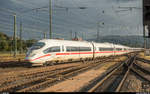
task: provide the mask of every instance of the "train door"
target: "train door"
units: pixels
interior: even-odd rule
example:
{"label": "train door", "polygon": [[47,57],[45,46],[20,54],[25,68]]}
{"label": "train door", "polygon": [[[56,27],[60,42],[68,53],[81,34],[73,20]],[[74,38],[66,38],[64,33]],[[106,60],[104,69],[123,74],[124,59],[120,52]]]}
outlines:
{"label": "train door", "polygon": [[95,47],[93,42],[91,43],[92,45],[92,49],[93,57],[92,55],[93,58],[91,59],[95,59]]}
{"label": "train door", "polygon": [[60,54],[56,57],[60,60],[58,61],[63,61],[65,59],[64,56],[65,58],[64,53],[65,50],[64,47],[65,49],[64,45],[61,45],[60,49],[61,48]]}
{"label": "train door", "polygon": [[79,46],[78,48],[79,54],[79,58],[81,58],[81,51]]}
{"label": "train door", "polygon": [[113,54],[115,57],[116,49],[114,43],[113,45],[112,43],[113,47]]}
{"label": "train door", "polygon": [[67,47],[68,46],[64,45],[62,47],[62,53],[64,53],[64,55],[62,55],[63,60],[68,60],[69,58],[69,54],[68,56],[67,52],[68,54]]}

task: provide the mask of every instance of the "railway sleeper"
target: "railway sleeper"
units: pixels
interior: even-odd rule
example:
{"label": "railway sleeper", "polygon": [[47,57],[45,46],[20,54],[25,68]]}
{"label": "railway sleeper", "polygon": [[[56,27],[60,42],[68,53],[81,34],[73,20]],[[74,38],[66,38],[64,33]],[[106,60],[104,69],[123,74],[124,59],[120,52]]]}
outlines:
{"label": "railway sleeper", "polygon": [[[68,73],[64,75],[56,75],[53,80],[55,79],[56,82],[56,80],[59,81],[64,80],[69,78],[67,77],[73,76],[78,74],[76,73],[78,73],[89,68],[89,67],[86,67],[84,68],[77,69],[77,71],[73,71]],[[43,85],[45,85],[49,84],[47,83],[52,84],[50,81],[50,83],[47,81],[40,83],[37,85],[31,86],[28,90],[28,88],[20,91],[27,91],[32,89],[33,90],[35,90],[41,86],[43,87]],[[91,67],[93,66],[89,66]],[[51,78],[50,77],[50,79],[51,79]],[[33,89],[33,88],[34,88],[35,89]]]}
{"label": "railway sleeper", "polygon": [[[22,83],[18,85],[10,86],[12,87],[7,87],[7,90],[12,88],[16,88],[14,87],[20,86],[24,84],[27,84],[31,82],[43,79],[45,79],[45,77],[43,78],[35,79],[26,83]],[[5,90],[4,87],[3,89]],[[83,66],[82,65],[82,67],[83,67]],[[79,67],[79,69],[80,69],[80,68]],[[46,75],[46,77],[47,77],[47,76]]]}

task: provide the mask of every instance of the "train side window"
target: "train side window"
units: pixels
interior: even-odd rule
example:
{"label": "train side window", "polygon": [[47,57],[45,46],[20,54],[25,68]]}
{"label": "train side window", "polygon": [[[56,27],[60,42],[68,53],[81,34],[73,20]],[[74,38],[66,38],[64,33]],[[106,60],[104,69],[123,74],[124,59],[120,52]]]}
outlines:
{"label": "train side window", "polygon": [[79,47],[79,50],[82,51],[91,51],[91,48],[89,47]]}
{"label": "train side window", "polygon": [[100,46],[99,51],[113,51],[113,48],[101,48]]}
{"label": "train side window", "polygon": [[91,48],[89,47],[73,47],[69,46],[67,48],[66,46],[66,50],[69,52],[74,51],[91,51]]}
{"label": "train side window", "polygon": [[34,44],[33,45],[31,48],[31,50],[36,50],[41,48],[45,46],[46,44],[43,42],[38,42]]}
{"label": "train side window", "polygon": [[69,52],[71,51],[71,47],[66,47],[66,51]]}
{"label": "train side window", "polygon": [[79,48],[78,47],[74,47],[68,46],[67,48],[66,46],[66,51],[70,52],[75,51],[79,51]]}
{"label": "train side window", "polygon": [[121,48],[116,48],[117,51],[121,51],[123,49]]}
{"label": "train side window", "polygon": [[60,52],[60,46],[55,46],[53,47],[48,48],[42,52],[46,53],[44,54],[48,53],[53,52]]}

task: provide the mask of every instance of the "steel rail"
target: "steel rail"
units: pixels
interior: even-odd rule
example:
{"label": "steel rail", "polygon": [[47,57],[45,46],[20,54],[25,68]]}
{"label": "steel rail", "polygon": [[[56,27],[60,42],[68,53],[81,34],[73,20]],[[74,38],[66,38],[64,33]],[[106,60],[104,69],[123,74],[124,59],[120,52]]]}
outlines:
{"label": "steel rail", "polygon": [[[46,70],[41,72],[40,70],[39,72],[36,72],[37,73],[33,72],[32,74],[31,73],[27,75],[24,75],[24,74],[23,75],[19,75],[19,77],[18,76],[13,76],[8,78],[8,79],[1,80],[0,82],[1,85],[3,85],[3,84],[11,83],[12,82],[18,81],[22,79],[26,79],[27,81],[28,79],[32,79],[36,77],[40,77],[44,75],[53,74],[57,71],[57,69],[53,69],[53,70]],[[65,69],[72,68],[78,66],[77,64],[76,66],[68,66],[68,67],[59,68],[59,71],[61,71],[61,70],[65,70]],[[56,70],[56,71],[53,71]],[[20,76],[21,76],[21,77]],[[17,78],[16,77],[17,77]],[[20,77],[20,78],[19,77]]]}
{"label": "steel rail", "polygon": [[[38,88],[37,87],[41,87],[49,83],[49,84],[52,84],[52,82],[58,81],[58,78],[59,80],[67,79],[68,77],[77,75],[79,73],[83,72],[84,71],[88,70],[89,69],[93,68],[93,67],[101,66],[102,64],[108,61],[106,61],[102,63],[100,65],[99,62],[95,63],[95,64],[92,64],[92,66],[87,66],[87,67],[84,67],[71,72],[69,72],[65,74],[59,74],[59,76],[52,79],[52,78],[50,78],[51,80],[48,80],[48,81],[44,81],[44,82],[38,84],[36,84],[32,86],[24,89],[23,89],[16,92],[26,92],[26,91],[30,91]],[[52,81],[51,81],[52,80]]]}
{"label": "steel rail", "polygon": [[150,60],[149,60],[142,58],[137,57],[137,60],[140,61],[150,64]]}
{"label": "steel rail", "polygon": [[150,79],[148,79],[145,77],[139,72],[133,68],[131,68],[131,72],[132,71],[139,76],[150,83]]}
{"label": "steel rail", "polygon": [[[9,76],[7,76],[7,79],[3,77],[3,79],[1,79],[0,84],[3,84],[5,82],[9,82],[19,80],[19,79],[15,78],[19,76],[19,77],[32,78],[32,77],[40,75],[43,73],[44,73],[44,74],[48,72],[48,73],[55,70],[60,70],[64,68],[52,68],[51,70],[51,66],[47,66],[47,67],[38,68],[37,70],[37,68],[29,71],[25,71],[21,72],[22,73],[18,75],[18,74],[13,75]],[[74,67],[78,66],[76,65],[74,65],[73,66],[65,67],[67,68],[75,66]],[[89,63],[87,62],[86,62],[87,64]],[[81,61],[80,63],[82,64]],[[31,77],[30,76],[31,74]]]}
{"label": "steel rail", "polygon": [[[68,77],[73,76],[80,72],[81,73],[83,71],[87,70],[86,70],[94,67],[99,65],[99,63],[95,64],[93,66],[87,66],[87,67],[84,67],[71,72],[69,72],[65,74],[59,74],[58,77],[57,76],[55,78],[51,78],[51,80],[45,81],[43,82],[38,84],[36,84],[30,87],[20,90],[16,92],[26,92],[26,91],[34,90],[34,89],[37,89],[37,87],[40,87],[46,85],[48,83],[50,84],[51,82],[57,81],[59,79],[59,80],[62,80],[68,78]],[[101,63],[100,65],[104,63]],[[51,81],[52,80],[52,81]]]}
{"label": "steel rail", "polygon": [[[50,84],[55,81],[59,81],[60,80],[65,79],[71,75],[75,75],[76,73],[80,72],[89,68],[90,67],[86,67],[86,68],[79,69],[79,70],[68,73],[64,75],[60,74],[54,78],[50,78],[50,80],[48,80],[38,84],[36,84],[30,87],[17,91],[18,92],[25,92],[30,91],[34,89],[37,89],[37,87],[40,87],[45,85],[49,83]],[[96,64],[95,66],[97,66]],[[93,66],[92,65],[92,67],[93,67]],[[48,78],[48,79],[49,79],[49,78]]]}
{"label": "steel rail", "polygon": [[[87,91],[90,92],[94,92],[107,78],[108,80],[108,76],[109,77],[114,73],[125,64],[123,63],[119,65],[118,64],[117,68],[115,67],[111,70],[113,71],[109,71],[111,72],[107,73],[105,77],[93,87],[89,90]],[[130,60],[128,59],[126,62],[128,62]]]}
{"label": "steel rail", "polygon": [[[37,82],[45,79],[55,75],[58,75],[58,73],[53,73],[55,74],[45,75],[41,77],[33,78],[35,79],[30,79],[30,81],[24,82],[22,82],[18,84],[11,85],[7,87],[0,88],[0,91],[6,91],[17,88],[18,87],[26,85],[33,82]],[[93,65],[96,63],[90,63],[92,64],[87,64],[83,66],[75,67],[77,68],[73,68],[66,70],[62,70],[64,71],[59,72],[59,74],[64,73],[65,73],[76,70],[81,69],[85,67],[89,67],[89,65]],[[99,65],[98,60],[96,64],[98,63]],[[94,60],[93,62],[95,62]]]}
{"label": "steel rail", "polygon": [[[27,79],[29,77],[30,79],[29,75],[31,75],[32,78],[34,75],[38,76],[36,75],[41,75],[41,73],[45,72],[43,73],[55,70],[62,69],[60,68],[55,68],[51,69],[51,66],[46,66],[48,67],[37,68],[39,69],[34,69],[30,71],[24,71],[18,76],[24,77],[24,75]],[[11,75],[13,76],[8,76],[6,80],[6,78],[2,79],[1,79],[0,83],[7,81],[9,79],[11,79],[13,82],[13,78],[14,78],[18,75]],[[106,58],[99,60],[97,61],[99,62],[106,60],[104,59]],[[85,63],[87,64],[91,62],[87,61]],[[68,68],[71,67],[70,65]],[[9,80],[8,82],[10,82]],[[96,61],[95,60],[95,62],[96,62]],[[81,62],[80,61],[80,63],[81,63]],[[72,67],[73,67],[73,66],[72,65]]]}
{"label": "steel rail", "polygon": [[136,58],[135,56],[133,61],[131,61],[131,64],[128,68],[128,69],[120,83],[115,91],[115,92],[119,92],[121,89],[121,88],[123,85],[126,79],[129,74],[130,71],[132,67],[134,62],[135,62]]}
{"label": "steel rail", "polygon": [[134,67],[135,66],[141,70],[145,73],[146,73],[150,74],[150,70],[148,70],[136,63],[134,63]]}
{"label": "steel rail", "polygon": [[[123,67],[124,64],[126,64],[127,65],[127,63],[128,63],[128,67],[127,68],[128,68],[124,76],[122,79],[119,85],[118,86],[115,91],[118,92],[121,88],[127,76],[129,74],[129,72],[132,66],[133,62],[135,60],[135,56],[134,57],[131,57],[126,62],[123,63],[116,68],[115,68],[109,73],[99,82],[97,84],[89,90],[88,90],[88,92],[93,92],[96,91],[96,89],[104,83],[104,81],[106,81],[110,76],[112,76],[118,69],[120,69],[121,67]],[[132,60],[132,58],[134,58],[133,61],[131,61]],[[129,62],[129,63],[128,63]]]}

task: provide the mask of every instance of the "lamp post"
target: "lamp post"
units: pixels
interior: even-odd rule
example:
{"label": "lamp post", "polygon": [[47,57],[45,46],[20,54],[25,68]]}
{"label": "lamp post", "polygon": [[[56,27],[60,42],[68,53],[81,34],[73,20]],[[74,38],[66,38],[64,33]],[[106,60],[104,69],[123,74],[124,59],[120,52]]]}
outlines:
{"label": "lamp post", "polygon": [[[53,32],[52,29],[52,22],[53,16],[52,18],[53,14],[52,4],[52,0],[49,0],[49,7],[45,7],[32,9],[33,10],[41,10],[39,9],[49,8],[49,38],[52,39],[53,38],[52,33]],[[68,7],[56,6],[57,7],[62,9],[63,8],[67,10],[72,9],[86,9],[88,7]]]}
{"label": "lamp post", "polygon": [[97,22],[97,42],[99,42],[99,32],[100,30],[99,29],[100,27],[103,28],[100,24],[104,25],[104,22]]}
{"label": "lamp post", "polygon": [[22,52],[22,20],[21,18],[20,25],[20,55]]}
{"label": "lamp post", "polygon": [[13,11],[6,9],[0,8],[0,10],[5,11],[11,14],[12,17],[13,15],[14,21],[14,28],[13,41],[14,51],[14,55],[12,56],[16,57],[17,51],[17,34],[16,36],[17,31],[16,18],[17,14]]}
{"label": "lamp post", "polygon": [[14,57],[16,57],[17,51],[17,44],[16,33],[17,29],[16,22],[16,14],[12,15],[14,16],[14,38],[13,36],[14,44]]}
{"label": "lamp post", "polygon": [[52,0],[49,0],[49,26],[50,24],[49,33],[49,38],[52,39]]}

